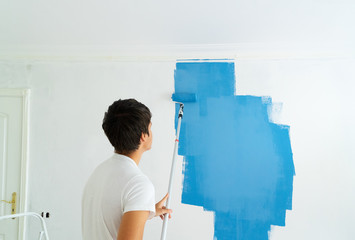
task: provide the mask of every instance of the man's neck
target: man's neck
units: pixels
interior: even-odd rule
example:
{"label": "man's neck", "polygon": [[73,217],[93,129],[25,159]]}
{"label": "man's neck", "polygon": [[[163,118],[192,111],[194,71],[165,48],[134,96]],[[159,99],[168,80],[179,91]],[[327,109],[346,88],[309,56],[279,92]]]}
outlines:
{"label": "man's neck", "polygon": [[143,152],[144,151],[140,151],[140,149],[137,150],[129,154],[121,154],[124,155],[132,159],[136,164],[138,166],[142,156]]}

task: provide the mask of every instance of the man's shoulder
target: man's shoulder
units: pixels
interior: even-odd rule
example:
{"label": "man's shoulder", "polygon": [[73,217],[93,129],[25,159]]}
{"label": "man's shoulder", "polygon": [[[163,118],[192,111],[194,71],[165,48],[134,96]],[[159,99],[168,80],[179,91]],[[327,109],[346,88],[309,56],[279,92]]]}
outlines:
{"label": "man's shoulder", "polygon": [[135,172],[135,174],[132,174],[131,178],[130,178],[129,182],[140,183],[152,184],[152,182],[150,180],[144,173],[140,172]]}
{"label": "man's shoulder", "polygon": [[125,185],[124,191],[127,192],[129,192],[133,190],[136,191],[150,192],[154,192],[155,190],[154,186],[150,179],[144,174],[142,172],[138,173],[138,171],[136,174],[132,175]]}

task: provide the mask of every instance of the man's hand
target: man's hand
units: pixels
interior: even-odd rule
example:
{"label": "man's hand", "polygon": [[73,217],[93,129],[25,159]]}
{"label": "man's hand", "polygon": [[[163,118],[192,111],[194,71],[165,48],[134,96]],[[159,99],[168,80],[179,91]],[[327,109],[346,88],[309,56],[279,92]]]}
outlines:
{"label": "man's hand", "polygon": [[167,193],[164,198],[155,205],[156,211],[156,215],[154,216],[160,216],[160,217],[163,221],[164,217],[164,214],[168,213],[169,215],[169,220],[171,217],[172,210],[170,209],[166,209],[166,206],[165,208],[164,204],[167,199],[169,195],[168,193]]}

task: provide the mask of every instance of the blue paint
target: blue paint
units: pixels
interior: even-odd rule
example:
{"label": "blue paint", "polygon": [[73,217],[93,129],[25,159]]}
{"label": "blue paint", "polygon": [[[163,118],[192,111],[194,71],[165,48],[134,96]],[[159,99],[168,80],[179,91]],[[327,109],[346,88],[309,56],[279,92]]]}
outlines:
{"label": "blue paint", "polygon": [[[273,103],[271,97],[235,96],[235,78],[234,63],[224,62],[197,62],[195,63],[177,63],[175,73],[175,93],[196,93],[197,101],[193,103],[186,101],[180,135],[179,154],[184,156],[184,177],[182,199],[182,203],[201,206],[206,210],[215,212],[215,238],[219,240],[264,240],[268,239],[268,233],[271,225],[285,226],[285,217],[286,209],[292,210],[292,199],[294,168],[288,126],[275,124],[269,121],[268,111]],[[179,106],[175,108],[177,114]]]}

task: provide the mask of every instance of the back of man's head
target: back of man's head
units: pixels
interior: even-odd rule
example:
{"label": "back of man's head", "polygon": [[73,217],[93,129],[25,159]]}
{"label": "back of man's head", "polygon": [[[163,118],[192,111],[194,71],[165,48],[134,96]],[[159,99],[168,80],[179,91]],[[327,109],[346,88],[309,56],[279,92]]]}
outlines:
{"label": "back of man's head", "polygon": [[129,154],[138,149],[140,144],[140,139],[143,133],[149,135],[149,126],[151,119],[151,113],[148,107],[134,99],[127,99],[123,100],[119,99],[121,100],[116,101],[110,106],[105,114],[103,121],[102,127],[111,144],[112,144],[116,152],[124,155]]}

